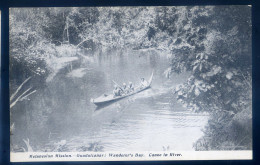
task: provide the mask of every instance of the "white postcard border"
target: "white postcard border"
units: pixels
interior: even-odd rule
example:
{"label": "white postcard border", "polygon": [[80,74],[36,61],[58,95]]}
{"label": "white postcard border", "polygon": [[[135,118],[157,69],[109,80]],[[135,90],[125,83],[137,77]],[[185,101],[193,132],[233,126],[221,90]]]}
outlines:
{"label": "white postcard border", "polygon": [[136,161],[169,160],[253,160],[253,153],[251,149],[246,151],[175,151],[167,152],[169,151],[161,152],[32,152],[10,153],[10,158],[11,162],[32,162],[55,161]]}

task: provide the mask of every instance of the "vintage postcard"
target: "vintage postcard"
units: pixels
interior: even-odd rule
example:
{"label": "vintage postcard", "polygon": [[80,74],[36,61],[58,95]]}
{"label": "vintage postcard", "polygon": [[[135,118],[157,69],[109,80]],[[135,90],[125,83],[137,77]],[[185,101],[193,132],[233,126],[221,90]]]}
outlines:
{"label": "vintage postcard", "polygon": [[105,7],[29,8],[10,8],[10,135],[11,162],[62,161],[84,161],[181,160],[229,160],[252,159],[252,39],[251,6],[211,6]]}

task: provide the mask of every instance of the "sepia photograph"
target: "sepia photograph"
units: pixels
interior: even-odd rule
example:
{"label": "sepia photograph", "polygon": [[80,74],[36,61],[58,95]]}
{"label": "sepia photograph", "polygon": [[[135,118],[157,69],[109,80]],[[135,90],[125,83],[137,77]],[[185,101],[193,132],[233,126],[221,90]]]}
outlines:
{"label": "sepia photograph", "polygon": [[10,110],[10,146],[11,162],[42,161],[143,160],[191,160],[234,159],[252,159],[252,36],[251,5],[227,5],[225,6],[172,6],[106,7],[58,7],[26,8],[9,8],[9,46],[10,51],[9,64]]}

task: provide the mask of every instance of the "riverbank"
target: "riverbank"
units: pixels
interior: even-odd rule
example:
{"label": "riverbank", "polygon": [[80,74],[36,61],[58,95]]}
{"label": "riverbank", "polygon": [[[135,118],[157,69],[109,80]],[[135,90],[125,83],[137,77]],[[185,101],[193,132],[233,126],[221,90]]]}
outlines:
{"label": "riverbank", "polygon": [[[83,71],[83,67],[87,66],[85,62],[72,64],[72,71],[69,65],[59,71],[53,79],[47,83],[42,91],[28,102],[23,104],[24,110],[20,111],[13,121],[20,125],[27,121],[27,129],[20,127],[16,128],[24,131],[22,132],[15,130],[13,138],[13,144],[24,145],[20,139],[28,137],[32,148],[36,151],[105,151],[113,150],[116,151],[128,149],[129,150],[156,150],[161,151],[165,148],[184,150],[193,150],[192,144],[203,135],[201,130],[207,120],[207,116],[188,111],[173,99],[174,97],[172,90],[174,86],[185,81],[189,74],[173,75],[167,78],[163,73],[168,67],[168,58],[158,54],[154,51],[149,51],[145,53],[142,51],[129,51],[120,54],[121,51],[101,56],[94,56],[93,63],[88,64],[91,70]],[[132,81],[136,86],[140,81],[140,77],[149,78],[152,70],[154,70],[154,78],[151,89],[142,92],[99,110],[89,101],[91,97],[98,96],[113,89],[113,79],[121,84],[124,82]],[[190,136],[188,132],[194,132],[194,136]],[[23,120],[22,116],[27,116],[27,120]],[[26,115],[23,114],[26,110],[29,111]],[[153,146],[152,141],[151,137],[153,137]]]}

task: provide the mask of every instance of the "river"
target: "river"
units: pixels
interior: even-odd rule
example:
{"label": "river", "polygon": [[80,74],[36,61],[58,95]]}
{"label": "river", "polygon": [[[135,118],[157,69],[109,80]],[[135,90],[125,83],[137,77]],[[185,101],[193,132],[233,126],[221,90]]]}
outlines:
{"label": "river", "polygon": [[[72,66],[67,68],[66,72],[61,72],[51,81],[47,83],[46,87],[30,101],[28,105],[24,105],[26,109],[30,109],[31,114],[23,118],[21,117],[16,121],[18,130],[12,140],[18,144],[22,145],[21,138],[30,138],[31,146],[36,150],[43,151],[43,148],[56,148],[53,146],[64,146],[60,151],[84,151],[84,147],[94,144],[99,146],[100,151],[152,151],[175,150],[194,150],[192,147],[193,143],[203,135],[202,129],[205,125],[208,119],[207,115],[192,112],[183,107],[181,103],[178,103],[172,91],[176,85],[183,82],[188,78],[189,74],[172,74],[170,78],[166,78],[164,72],[169,66],[169,59],[162,53],[160,54],[155,51],[149,50],[144,51],[122,50],[103,53],[99,53],[91,54],[90,59],[82,59],[76,67]],[[154,76],[151,88],[130,97],[126,98],[102,108],[98,108],[89,100],[105,93],[109,94],[112,92],[115,80],[119,84],[131,82],[137,86],[140,82],[141,76],[148,80],[153,70]],[[18,125],[26,124],[26,128]]]}

